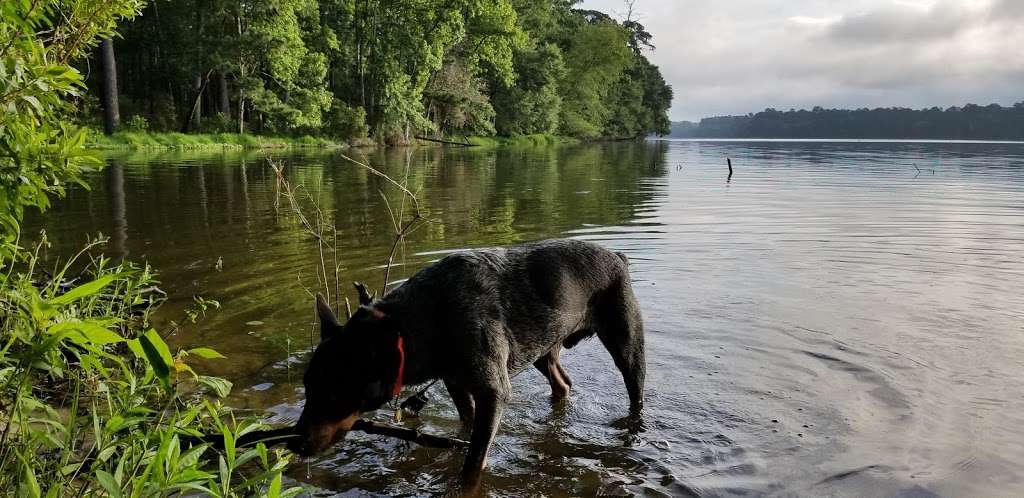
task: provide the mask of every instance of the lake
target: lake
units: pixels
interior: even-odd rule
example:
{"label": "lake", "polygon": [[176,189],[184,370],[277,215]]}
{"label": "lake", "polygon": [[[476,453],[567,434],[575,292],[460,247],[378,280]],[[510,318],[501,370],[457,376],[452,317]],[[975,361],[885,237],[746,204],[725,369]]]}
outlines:
{"label": "lake", "polygon": [[[534,370],[518,375],[484,484],[493,496],[582,495],[1020,496],[1024,481],[1024,145],[1000,143],[650,141],[646,142],[480,149],[426,148],[343,152],[408,182],[431,221],[399,245],[389,279],[393,285],[449,252],[556,237],[586,238],[627,254],[646,325],[648,352],[647,404],[641,425],[622,424],[628,403],[621,378],[598,341],[586,342],[562,356],[575,385],[567,403],[552,408],[546,382]],[[171,330],[198,294],[223,305],[169,338],[175,345],[209,345],[229,357],[201,366],[236,383],[229,405],[271,415],[275,423],[295,422],[301,408],[301,374],[315,335],[312,299],[322,267],[334,285],[335,250],[343,292],[353,300],[352,279],[380,288],[395,232],[390,213],[402,211],[402,195],[379,178],[330,150],[277,153],[307,219],[316,224],[314,202],[339,234],[318,244],[277,191],[277,175],[258,152],[110,153],[107,168],[27,226],[46,228],[53,244],[46,257],[66,256],[97,231],[111,236],[106,253],[153,263],[170,298],[153,321],[160,330]],[[325,493],[408,495],[439,493],[461,465],[462,453],[416,447],[355,433],[330,454],[296,464],[288,475]],[[457,434],[459,418],[440,384],[420,417],[406,423],[432,433]]]}

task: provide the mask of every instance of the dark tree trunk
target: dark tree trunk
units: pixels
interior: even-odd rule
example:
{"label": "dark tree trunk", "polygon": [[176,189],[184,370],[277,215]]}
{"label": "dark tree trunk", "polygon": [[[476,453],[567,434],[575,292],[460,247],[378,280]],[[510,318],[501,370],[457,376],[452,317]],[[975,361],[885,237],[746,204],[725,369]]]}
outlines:
{"label": "dark tree trunk", "polygon": [[200,75],[196,78],[192,101],[192,105],[182,122],[181,132],[186,133],[193,129],[198,130],[201,122],[202,96],[205,90],[211,74],[213,70],[212,69],[204,75]]}
{"label": "dark tree trunk", "polygon": [[196,99],[195,99],[191,117],[191,124],[194,130],[199,130],[201,126],[202,116],[202,95],[204,88],[204,80],[202,74],[197,74],[194,81],[193,88],[196,93]]}
{"label": "dark tree trunk", "polygon": [[102,103],[104,111],[104,130],[107,135],[112,134],[120,124],[116,66],[113,45],[111,39],[106,39],[101,42],[100,48],[103,73],[103,84]]}
{"label": "dark tree trunk", "polygon": [[226,117],[230,117],[231,113],[230,106],[230,98],[227,77],[223,71],[218,71],[217,75],[218,91],[218,111]]}

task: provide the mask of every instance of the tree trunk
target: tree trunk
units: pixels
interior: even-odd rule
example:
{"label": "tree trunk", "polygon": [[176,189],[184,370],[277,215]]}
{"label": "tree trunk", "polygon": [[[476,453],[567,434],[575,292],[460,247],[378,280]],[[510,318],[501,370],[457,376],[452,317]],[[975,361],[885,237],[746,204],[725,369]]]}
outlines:
{"label": "tree trunk", "polygon": [[196,93],[196,98],[194,101],[191,117],[192,128],[198,131],[201,127],[202,115],[202,96],[204,83],[202,74],[197,74],[194,81],[193,89]]}
{"label": "tree trunk", "polygon": [[198,130],[201,122],[202,96],[213,70],[212,69],[204,75],[197,76],[194,92],[193,103],[189,112],[182,121],[181,132],[186,134],[191,130]]}
{"label": "tree trunk", "polygon": [[230,104],[230,98],[227,77],[223,71],[218,71],[217,75],[218,85],[218,112],[222,113],[225,117],[229,117],[231,115]]}
{"label": "tree trunk", "polygon": [[112,40],[108,38],[102,41],[100,46],[101,54],[101,62],[103,69],[103,84],[102,103],[104,111],[104,130],[107,135],[113,134],[120,123],[117,82],[117,73]]}
{"label": "tree trunk", "polygon": [[245,101],[244,90],[239,90],[238,115],[238,131],[239,135],[244,133],[244,117]]}

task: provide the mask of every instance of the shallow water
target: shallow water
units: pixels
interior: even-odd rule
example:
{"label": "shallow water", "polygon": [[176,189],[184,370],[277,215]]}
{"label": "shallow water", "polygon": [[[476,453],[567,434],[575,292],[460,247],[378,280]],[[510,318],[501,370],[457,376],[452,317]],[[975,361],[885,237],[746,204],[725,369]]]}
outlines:
{"label": "shallow water", "polygon": [[[562,236],[590,239],[628,254],[648,333],[648,399],[642,424],[622,422],[628,401],[611,360],[595,340],[567,352],[563,361],[575,384],[569,402],[552,408],[546,383],[532,370],[514,378],[514,397],[493,449],[486,486],[496,496],[673,495],[1016,496],[1024,485],[1024,144],[664,141],[660,142],[479,150],[431,148],[370,153],[362,159],[410,182],[433,221],[401,246],[390,279],[396,282],[450,251]],[[312,301],[305,288],[315,289],[320,249],[283,202],[275,209],[275,174],[257,153],[167,154],[111,155],[109,169],[90,178],[91,191],[76,189],[39,221],[55,243],[49,257],[66,254],[98,230],[112,237],[108,252],[154,263],[171,298],[156,320],[165,331],[197,294],[219,300],[224,307],[171,339],[178,344],[208,344],[230,357],[203,367],[236,382],[233,406],[273,413],[277,422],[295,421],[301,406],[301,372],[312,339]],[[398,211],[401,196],[364,170],[328,151],[282,155],[286,178],[314,198],[339,229],[337,261],[343,281],[363,280],[379,288],[394,231],[381,191]],[[290,475],[323,493],[409,495],[441,492],[462,461],[460,454],[353,435],[332,454],[296,465]],[[408,423],[436,433],[456,434],[458,416],[439,385],[421,418]],[[732,158],[735,173],[727,182],[726,157]]]}

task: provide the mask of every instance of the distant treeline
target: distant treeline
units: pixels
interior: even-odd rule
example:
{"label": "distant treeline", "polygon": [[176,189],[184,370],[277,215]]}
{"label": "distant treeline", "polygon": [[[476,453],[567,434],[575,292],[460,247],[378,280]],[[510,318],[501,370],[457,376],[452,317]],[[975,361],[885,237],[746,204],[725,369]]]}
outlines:
{"label": "distant treeline", "polygon": [[944,109],[934,107],[929,109],[885,108],[849,110],[815,108],[811,110],[790,110],[785,112],[772,109],[743,116],[723,116],[706,118],[697,123],[684,121],[672,123],[671,137],[682,138],[836,138],[859,139],[954,139],[977,140],[1024,140],[1024,101],[1008,108],[995,104],[984,106],[972,104]]}
{"label": "distant treeline", "polygon": [[412,136],[557,134],[584,138],[645,136],[652,133],[668,134],[672,90],[643,53],[653,48],[650,34],[635,20],[617,21],[601,12],[573,8],[577,0],[266,0],[247,2],[232,0],[165,0],[148,2],[138,18],[120,27],[122,37],[106,43],[92,64],[90,87],[118,89],[111,98],[101,91],[82,103],[81,118],[99,123],[102,108],[112,107],[118,112],[108,115],[108,125],[180,131],[230,131],[289,135],[310,134],[342,139],[369,137],[388,143],[408,141]]}

